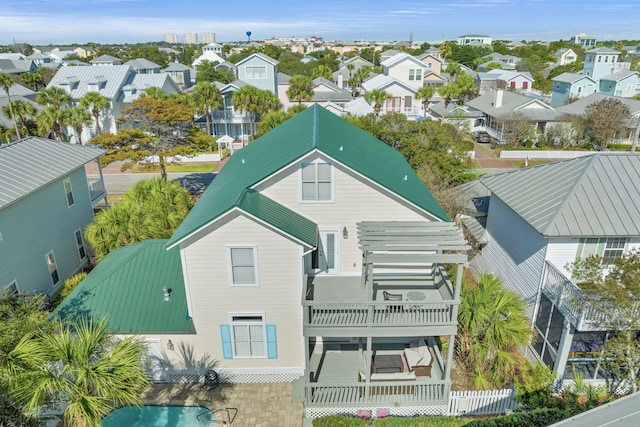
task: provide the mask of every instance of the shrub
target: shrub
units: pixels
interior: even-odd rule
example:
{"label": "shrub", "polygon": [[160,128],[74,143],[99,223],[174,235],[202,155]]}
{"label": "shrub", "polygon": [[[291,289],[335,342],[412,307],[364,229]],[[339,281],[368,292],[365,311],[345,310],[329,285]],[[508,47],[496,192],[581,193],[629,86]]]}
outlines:
{"label": "shrub", "polygon": [[356,418],[337,415],[332,415],[314,419],[312,423],[313,427],[357,427],[368,426],[370,425],[370,421],[362,419]]}
{"label": "shrub", "polygon": [[459,148],[463,151],[473,151],[475,146],[474,147],[474,142],[469,140],[465,140],[461,141],[457,144]]}
{"label": "shrub", "polygon": [[468,427],[519,427],[523,426],[532,427],[545,427],[575,415],[577,412],[569,409],[553,408],[540,408],[529,412],[515,413],[505,416],[495,418],[475,420],[465,425]]}
{"label": "shrub", "polygon": [[532,140],[528,139],[522,144],[529,149],[533,147],[534,143]]}
{"label": "shrub", "polygon": [[58,305],[74,290],[76,286],[80,283],[86,278],[87,274],[86,272],[80,272],[66,280],[63,284],[59,293],[55,297],[52,302],[52,304],[54,307]]}
{"label": "shrub", "polygon": [[537,147],[541,149],[542,149],[546,148],[547,144],[546,141],[542,140],[539,140],[536,144]]}
{"label": "shrub", "polygon": [[539,362],[533,363],[527,361],[521,376],[515,377],[516,399],[521,404],[524,409],[530,409],[544,407],[550,405],[550,397],[553,391],[552,387],[555,377],[550,368]]}

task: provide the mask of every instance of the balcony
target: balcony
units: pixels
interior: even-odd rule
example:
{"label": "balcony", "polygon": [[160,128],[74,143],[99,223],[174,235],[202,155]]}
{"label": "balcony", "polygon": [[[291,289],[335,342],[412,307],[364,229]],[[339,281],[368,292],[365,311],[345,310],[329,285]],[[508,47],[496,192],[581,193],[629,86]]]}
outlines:
{"label": "balcony", "polygon": [[543,292],[545,295],[571,323],[579,331],[596,331],[606,329],[602,327],[606,322],[607,315],[602,310],[591,305],[587,298],[579,287],[561,271],[551,263],[546,261],[545,272],[543,283]]}
{"label": "balcony", "polygon": [[242,111],[236,111],[229,109],[223,110],[216,110],[211,113],[213,123],[249,123],[252,121],[252,117],[251,113],[246,112]]}
{"label": "balcony", "polygon": [[93,208],[98,204],[100,200],[106,197],[106,190],[102,179],[98,179],[88,178],[87,180],[91,201]]}
{"label": "balcony", "polygon": [[[463,265],[467,260],[466,251],[468,247],[457,227],[450,223],[402,222],[365,222],[357,224],[359,244],[363,252],[363,267],[361,276],[342,276],[320,275],[306,278],[302,297],[304,336],[320,336],[343,337],[367,336],[408,337],[416,336],[455,335],[457,327],[457,308],[460,303],[460,279]],[[458,280],[456,286],[451,283],[442,264],[458,264]]]}

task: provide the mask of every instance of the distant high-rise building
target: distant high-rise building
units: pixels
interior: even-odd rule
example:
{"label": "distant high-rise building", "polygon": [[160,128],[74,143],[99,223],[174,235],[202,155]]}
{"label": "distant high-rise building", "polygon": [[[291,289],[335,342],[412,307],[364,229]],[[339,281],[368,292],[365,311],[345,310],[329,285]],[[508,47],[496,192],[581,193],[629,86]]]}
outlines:
{"label": "distant high-rise building", "polygon": [[215,33],[211,32],[201,33],[201,39],[202,43],[206,44],[215,43]]}
{"label": "distant high-rise building", "polygon": [[184,36],[184,43],[187,44],[196,44],[198,43],[197,38],[197,33],[185,33]]}
{"label": "distant high-rise building", "polygon": [[164,36],[164,41],[168,43],[178,43],[178,37],[176,33],[165,33]]}

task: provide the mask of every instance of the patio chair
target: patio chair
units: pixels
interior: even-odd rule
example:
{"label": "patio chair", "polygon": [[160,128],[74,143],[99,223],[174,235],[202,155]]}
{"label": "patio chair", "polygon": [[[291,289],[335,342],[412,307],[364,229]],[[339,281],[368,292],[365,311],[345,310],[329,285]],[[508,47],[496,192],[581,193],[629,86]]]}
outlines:
{"label": "patio chair", "polygon": [[216,371],[212,370],[208,370],[205,375],[203,388],[206,390],[212,390],[218,387],[219,385],[219,377]]}
{"label": "patio chair", "polygon": [[[383,297],[385,301],[402,301],[403,299],[403,295],[401,294],[393,294],[386,291],[383,291]],[[401,305],[391,305],[387,307],[387,311],[385,315],[385,317],[389,315],[391,313],[399,313],[403,312],[403,306]]]}

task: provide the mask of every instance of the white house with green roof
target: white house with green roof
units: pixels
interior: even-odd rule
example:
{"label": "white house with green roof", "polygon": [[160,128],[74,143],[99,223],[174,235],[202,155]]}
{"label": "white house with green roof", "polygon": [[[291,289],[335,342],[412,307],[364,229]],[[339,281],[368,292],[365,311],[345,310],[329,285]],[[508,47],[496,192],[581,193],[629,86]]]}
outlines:
{"label": "white house with green roof", "polygon": [[[588,379],[606,379],[606,370],[598,363],[598,349],[613,335],[601,320],[601,314],[591,308],[572,274],[569,264],[590,255],[598,255],[611,262],[626,252],[640,248],[640,157],[633,153],[607,153],[603,152],[577,158],[485,177],[476,182],[475,206],[482,206],[486,215],[473,215],[480,218],[475,227],[471,221],[464,222],[482,241],[482,252],[470,263],[476,270],[492,272],[500,276],[507,287],[523,296],[533,329],[537,331],[537,338],[529,347],[529,355],[553,368],[559,379],[572,379],[575,371]],[[477,192],[478,187],[484,187],[484,192]]]}
{"label": "white house with green roof", "polygon": [[[225,379],[236,382],[294,382],[294,395],[305,404],[307,416],[345,412],[354,413],[361,408],[393,407],[396,414],[445,413],[449,395],[453,342],[457,329],[457,313],[461,284],[452,285],[440,263],[459,264],[459,273],[466,259],[467,246],[461,234],[399,152],[316,104],[234,154],[165,246],[171,252],[179,251],[187,317],[192,323],[191,333],[137,331],[153,338],[169,366],[179,365],[181,348],[192,348],[194,357],[210,356]],[[150,304],[162,305],[164,281],[159,278],[146,298]],[[120,333],[136,322],[136,313],[122,323],[127,314],[117,309]],[[445,335],[451,343],[443,354],[435,341]],[[144,297],[127,298],[144,304]]]}
{"label": "white house with green roof", "polygon": [[90,250],[83,237],[85,227],[93,220],[93,207],[107,196],[102,179],[88,180],[85,171],[85,165],[99,158],[104,151],[95,147],[81,146],[34,137],[29,137],[0,147],[0,292],[11,294],[16,292],[54,294],[59,290],[62,283],[89,263]]}

